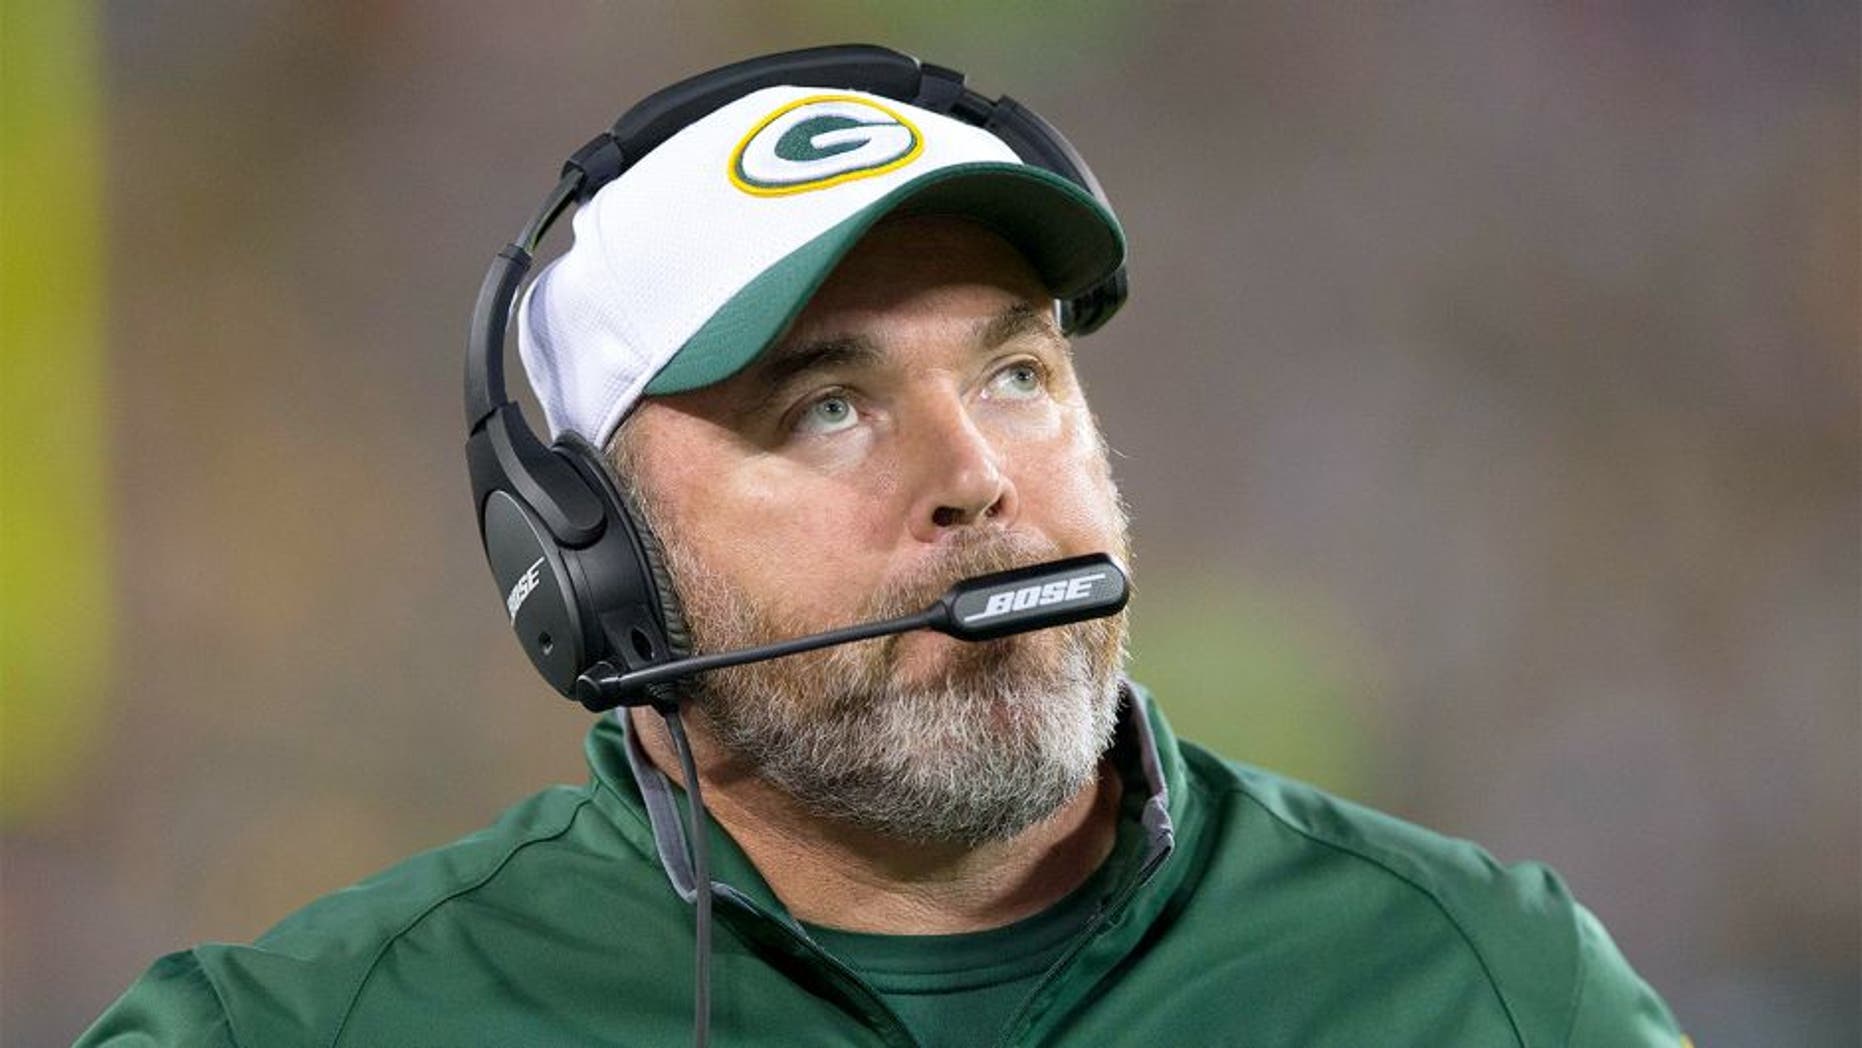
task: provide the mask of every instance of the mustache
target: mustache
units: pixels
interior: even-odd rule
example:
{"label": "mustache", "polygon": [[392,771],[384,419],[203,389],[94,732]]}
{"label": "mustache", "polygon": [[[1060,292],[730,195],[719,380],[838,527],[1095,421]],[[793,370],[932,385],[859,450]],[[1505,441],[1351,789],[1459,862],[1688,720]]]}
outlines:
{"label": "mustache", "polygon": [[871,595],[861,611],[865,619],[893,618],[918,612],[937,600],[955,584],[971,577],[1045,562],[1062,556],[1061,547],[1051,540],[1024,532],[963,533],[939,553],[921,562],[908,572],[891,580]]}

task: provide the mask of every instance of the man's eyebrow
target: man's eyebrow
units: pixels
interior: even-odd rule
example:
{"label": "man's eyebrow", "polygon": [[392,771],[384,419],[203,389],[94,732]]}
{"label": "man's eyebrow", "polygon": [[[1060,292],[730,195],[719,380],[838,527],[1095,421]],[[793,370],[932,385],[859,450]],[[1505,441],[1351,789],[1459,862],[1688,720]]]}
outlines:
{"label": "man's eyebrow", "polygon": [[993,349],[1017,338],[1033,334],[1064,344],[1065,338],[1058,328],[1051,310],[1039,310],[1025,303],[1015,303],[980,325],[975,337],[982,348]]}
{"label": "man's eyebrow", "polygon": [[777,346],[755,365],[755,386],[762,391],[748,410],[749,414],[760,413],[796,379],[811,372],[844,367],[870,366],[883,360],[884,354],[878,343],[865,335],[835,337]]}

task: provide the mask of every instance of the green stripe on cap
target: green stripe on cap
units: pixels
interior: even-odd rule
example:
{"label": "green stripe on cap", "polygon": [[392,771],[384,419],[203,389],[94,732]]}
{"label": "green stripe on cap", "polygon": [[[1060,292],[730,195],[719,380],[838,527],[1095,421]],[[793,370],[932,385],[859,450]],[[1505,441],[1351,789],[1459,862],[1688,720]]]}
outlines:
{"label": "green stripe on cap", "polygon": [[780,336],[840,261],[876,222],[892,214],[950,214],[975,219],[1023,252],[1055,298],[1071,298],[1113,273],[1123,261],[1126,241],[1115,217],[1093,196],[1061,176],[1026,165],[990,162],[953,165],[928,173],[896,189],[832,227],[765,269],[723,304],[644,388],[649,396],[699,389],[732,376]]}

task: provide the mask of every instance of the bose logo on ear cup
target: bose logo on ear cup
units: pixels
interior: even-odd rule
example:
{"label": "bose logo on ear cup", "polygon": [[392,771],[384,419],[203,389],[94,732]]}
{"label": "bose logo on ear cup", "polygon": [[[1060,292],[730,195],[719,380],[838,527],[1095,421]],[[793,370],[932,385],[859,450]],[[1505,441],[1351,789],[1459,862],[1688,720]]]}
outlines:
{"label": "bose logo on ear cup", "polygon": [[522,605],[540,583],[540,568],[544,562],[544,557],[539,557],[519,578],[506,598],[506,604],[510,619],[513,624]]}
{"label": "bose logo on ear cup", "polygon": [[1106,578],[1106,573],[1099,572],[1066,580],[1033,585],[991,594],[983,610],[964,618],[963,622],[972,623],[1027,609],[1081,599],[1090,595],[1094,581]]}

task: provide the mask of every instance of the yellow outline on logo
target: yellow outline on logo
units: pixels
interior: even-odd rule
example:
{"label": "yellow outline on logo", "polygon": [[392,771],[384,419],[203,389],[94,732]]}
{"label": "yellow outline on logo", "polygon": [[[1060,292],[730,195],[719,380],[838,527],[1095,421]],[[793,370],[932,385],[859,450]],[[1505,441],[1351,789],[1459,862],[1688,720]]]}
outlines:
{"label": "yellow outline on logo", "polygon": [[[916,125],[894,110],[862,96],[842,94],[827,94],[810,96],[790,102],[769,114],[746,134],[732,151],[727,166],[727,175],[734,186],[745,193],[756,196],[773,196],[790,195],[829,187],[850,181],[883,174],[899,169],[918,158],[924,150],[924,135]],[[755,186],[743,180],[738,173],[743,153],[752,140],[773,122],[786,113],[807,105],[828,101],[851,102],[878,110],[906,128],[913,135],[913,147],[904,154],[879,166],[844,172],[818,180],[777,187]]]}

